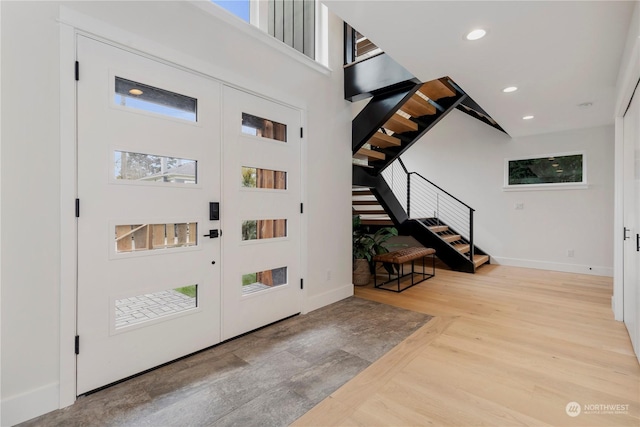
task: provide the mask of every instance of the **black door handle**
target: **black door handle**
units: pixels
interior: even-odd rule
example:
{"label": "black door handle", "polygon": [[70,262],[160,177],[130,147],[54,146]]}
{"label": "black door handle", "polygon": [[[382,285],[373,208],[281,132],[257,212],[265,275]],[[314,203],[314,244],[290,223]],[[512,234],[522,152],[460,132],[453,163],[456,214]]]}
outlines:
{"label": "black door handle", "polygon": [[211,239],[220,237],[222,234],[222,230],[217,230],[211,229],[210,231],[209,229],[209,234],[202,235],[204,236],[202,237],[207,237],[211,238]]}
{"label": "black door handle", "polygon": [[637,248],[637,252],[640,252],[640,234],[637,234],[636,239]]}
{"label": "black door handle", "polygon": [[623,240],[627,240],[629,237],[627,233],[631,230],[629,229],[625,227],[624,226],[624,231]]}

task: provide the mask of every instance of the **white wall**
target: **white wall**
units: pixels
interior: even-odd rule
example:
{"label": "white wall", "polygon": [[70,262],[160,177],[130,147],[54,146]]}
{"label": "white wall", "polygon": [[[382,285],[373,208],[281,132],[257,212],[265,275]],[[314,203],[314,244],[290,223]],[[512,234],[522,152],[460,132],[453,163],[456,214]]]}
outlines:
{"label": "white wall", "polygon": [[[605,275],[612,275],[613,251],[612,223],[613,219],[613,167],[614,137],[613,126],[601,127],[512,139],[506,135],[456,110],[439,123],[402,157],[409,170],[418,172],[476,209],[474,220],[476,244],[490,254],[497,263],[535,268]],[[503,191],[505,158],[515,158],[584,150],[586,155],[588,190],[525,191],[509,192]],[[515,210],[516,203],[522,203],[525,209]],[[566,256],[569,249],[574,249],[574,257]]]}
{"label": "white wall", "polygon": [[[60,113],[60,3],[52,1],[37,2],[1,1],[1,28],[2,51],[1,168],[2,226],[1,319],[2,425],[13,424],[57,408],[65,398],[60,396],[59,385],[70,378],[60,378],[60,319],[69,318],[69,313],[60,313],[60,289],[68,289],[70,283],[61,283],[61,224],[60,177],[69,173],[60,169],[61,146]],[[306,171],[305,217],[308,227],[304,263],[307,267],[304,310],[311,310],[352,294],[350,251],[350,124],[351,112],[342,92],[342,23],[330,14],[329,24],[331,29],[329,66],[335,71],[324,72],[295,58],[296,53],[287,54],[221,20],[186,2],[72,2],[63,4],[74,13],[96,20],[96,33],[119,27],[118,40],[138,49],[151,47],[155,54],[219,79],[307,110],[305,173]],[[61,335],[74,333],[64,326]]]}

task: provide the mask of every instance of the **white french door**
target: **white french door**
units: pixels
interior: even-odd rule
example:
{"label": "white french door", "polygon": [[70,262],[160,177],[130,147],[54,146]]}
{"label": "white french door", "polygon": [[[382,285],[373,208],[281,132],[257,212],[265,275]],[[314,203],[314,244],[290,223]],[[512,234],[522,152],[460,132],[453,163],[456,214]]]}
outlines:
{"label": "white french door", "polygon": [[220,239],[203,236],[219,228],[219,222],[210,215],[210,202],[220,202],[221,161],[220,156],[220,84],[173,67],[79,35],[77,53],[80,66],[80,78],[77,85],[78,141],[78,317],[79,353],[77,357],[77,393],[81,394],[220,342]]}
{"label": "white french door", "polygon": [[623,261],[624,267],[623,279],[624,321],[630,336],[636,355],[640,361],[640,98],[640,94],[636,93],[624,117],[624,126],[623,130],[624,140],[624,216],[625,238],[623,248],[624,257]]}
{"label": "white french door", "polygon": [[230,338],[300,312],[302,291],[300,266],[301,212],[300,143],[301,111],[293,109],[229,87],[225,87],[223,120],[224,188],[223,222],[224,226],[224,250],[222,340]]}

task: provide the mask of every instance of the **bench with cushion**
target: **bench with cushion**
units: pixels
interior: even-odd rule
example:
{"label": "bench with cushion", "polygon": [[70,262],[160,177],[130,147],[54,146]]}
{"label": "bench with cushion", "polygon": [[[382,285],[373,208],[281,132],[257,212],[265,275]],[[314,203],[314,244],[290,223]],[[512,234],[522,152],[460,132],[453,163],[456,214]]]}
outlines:
{"label": "bench with cushion", "polygon": [[[379,284],[377,282],[377,275],[374,274],[374,287],[396,292],[400,292],[426,280],[435,276],[435,250],[431,248],[417,247],[409,247],[383,254],[377,255],[373,258],[375,266],[379,262],[384,264],[386,263],[395,265],[398,272],[397,277],[391,278],[392,274],[388,273],[388,280]],[[431,273],[426,273],[425,268],[425,258],[429,256],[432,258],[432,269]],[[422,273],[415,273],[415,261],[422,259]],[[411,272],[404,274],[404,264],[411,262]],[[405,285],[401,289],[401,279],[411,276],[411,282],[407,281]],[[414,281],[416,275],[422,275],[422,280]]]}

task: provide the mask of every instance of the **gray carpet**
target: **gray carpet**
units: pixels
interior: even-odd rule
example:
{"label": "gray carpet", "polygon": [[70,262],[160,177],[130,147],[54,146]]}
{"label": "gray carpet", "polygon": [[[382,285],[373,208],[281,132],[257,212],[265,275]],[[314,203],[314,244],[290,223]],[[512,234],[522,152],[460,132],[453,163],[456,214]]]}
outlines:
{"label": "gray carpet", "polygon": [[50,413],[22,424],[26,426],[238,426],[287,426],[431,319],[428,315],[352,297],[302,316],[296,316],[84,397],[70,407]]}

